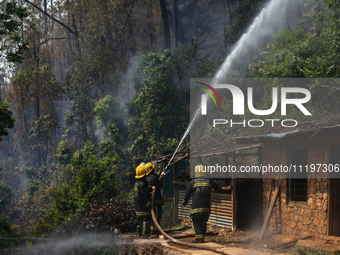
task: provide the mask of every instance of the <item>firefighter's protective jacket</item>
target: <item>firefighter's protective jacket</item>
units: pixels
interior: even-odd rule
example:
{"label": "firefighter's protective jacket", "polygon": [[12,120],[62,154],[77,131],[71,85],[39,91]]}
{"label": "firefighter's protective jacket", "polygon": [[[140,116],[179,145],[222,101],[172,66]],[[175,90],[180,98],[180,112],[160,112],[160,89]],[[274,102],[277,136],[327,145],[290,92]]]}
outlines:
{"label": "firefighter's protective jacket", "polygon": [[137,180],[134,186],[134,201],[136,213],[137,218],[138,217],[146,217],[151,215],[150,208],[151,210],[151,197],[148,191],[148,187],[146,182],[142,180]]}
{"label": "firefighter's protective jacket", "polygon": [[152,190],[152,186],[156,186],[157,188],[156,192],[155,193],[155,200],[154,202],[156,205],[159,204],[163,205],[164,203],[162,196],[160,191],[163,186],[163,182],[159,179],[161,178],[155,174],[151,173],[146,177],[146,181],[148,184],[148,188],[150,193]]}
{"label": "firefighter's protective jacket", "polygon": [[189,184],[186,190],[183,205],[187,204],[190,198],[191,194],[192,194],[193,199],[191,208],[190,215],[194,214],[203,213],[210,213],[210,200],[211,188],[212,188],[219,192],[223,192],[223,190],[217,183],[210,179],[206,178],[196,178],[198,179],[193,179]]}

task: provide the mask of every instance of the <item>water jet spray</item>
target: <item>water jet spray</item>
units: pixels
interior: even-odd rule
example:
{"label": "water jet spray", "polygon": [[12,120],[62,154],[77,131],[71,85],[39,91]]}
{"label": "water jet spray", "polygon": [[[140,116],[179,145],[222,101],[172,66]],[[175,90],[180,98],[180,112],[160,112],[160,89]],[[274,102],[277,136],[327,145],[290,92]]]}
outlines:
{"label": "water jet spray", "polygon": [[[242,35],[240,39],[236,44],[232,52],[228,55],[226,59],[214,77],[214,81],[212,87],[216,84],[218,79],[224,78],[231,75],[231,71],[232,67],[241,61],[245,59],[249,58],[248,50],[260,47],[261,41],[266,38],[274,34],[277,30],[282,29],[283,20],[285,20],[286,16],[284,11],[288,5],[288,3],[293,1],[285,0],[271,0],[261,11],[260,13],[254,20],[248,29],[247,32]],[[177,147],[164,170],[162,175],[164,175],[169,171],[166,171],[183,141],[188,134],[194,122],[195,122],[199,115],[201,108],[199,107],[195,113],[189,125]]]}

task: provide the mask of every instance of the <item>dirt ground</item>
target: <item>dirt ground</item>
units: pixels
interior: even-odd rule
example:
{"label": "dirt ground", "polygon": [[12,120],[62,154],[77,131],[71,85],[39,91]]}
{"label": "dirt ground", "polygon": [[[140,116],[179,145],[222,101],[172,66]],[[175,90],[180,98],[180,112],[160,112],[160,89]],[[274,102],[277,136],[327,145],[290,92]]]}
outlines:
{"label": "dirt ground", "polygon": [[[340,254],[340,241],[320,240],[316,240],[312,238],[303,239],[299,237],[291,235],[273,234],[266,233],[262,240],[258,240],[257,236],[259,232],[245,231],[238,230],[233,232],[229,229],[208,224],[207,229],[208,229],[204,245],[216,248],[220,248],[237,255],[252,255],[283,254],[315,255]],[[217,253],[186,247],[168,242],[160,242],[156,242],[148,247],[149,253],[144,250],[139,250],[139,254],[207,254],[217,254]],[[179,240],[190,243],[194,238],[193,232],[190,226],[190,220],[185,220],[185,227],[181,230],[173,231],[168,234]]]}
{"label": "dirt ground", "polygon": [[[340,254],[340,241],[324,240],[312,238],[313,237],[302,238],[298,236],[291,235],[275,234],[266,233],[264,237],[260,241],[257,237],[260,232],[244,231],[239,230],[234,232],[228,229],[219,227],[213,225],[209,225],[207,230],[217,232],[217,235],[207,237],[206,240],[212,241],[228,247],[240,247],[246,249],[252,249],[264,252],[269,252],[273,254],[279,253],[303,254],[302,250],[307,254]],[[301,249],[300,253],[297,251]]]}

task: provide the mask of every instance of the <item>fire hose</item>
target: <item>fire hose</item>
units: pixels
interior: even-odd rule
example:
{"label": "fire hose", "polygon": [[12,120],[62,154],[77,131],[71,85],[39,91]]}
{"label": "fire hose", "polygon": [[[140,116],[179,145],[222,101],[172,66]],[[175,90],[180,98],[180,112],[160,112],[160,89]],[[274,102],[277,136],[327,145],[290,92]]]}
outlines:
{"label": "fire hose", "polygon": [[171,241],[177,244],[189,247],[193,247],[194,248],[207,250],[218,253],[222,254],[231,255],[237,255],[233,253],[225,250],[221,248],[215,248],[207,246],[202,245],[198,245],[192,244],[178,240],[172,237],[165,232],[160,226],[157,220],[157,218],[154,211],[154,201],[155,193],[153,190],[151,197],[151,202],[152,206],[151,211],[152,218],[157,228],[162,235]]}

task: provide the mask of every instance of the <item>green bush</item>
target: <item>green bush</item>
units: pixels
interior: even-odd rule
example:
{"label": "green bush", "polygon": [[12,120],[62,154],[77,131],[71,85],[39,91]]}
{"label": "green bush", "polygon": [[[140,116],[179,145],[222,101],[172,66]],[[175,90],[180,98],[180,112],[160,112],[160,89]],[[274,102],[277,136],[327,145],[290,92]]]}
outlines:
{"label": "green bush", "polygon": [[[43,237],[55,230],[60,224],[70,219],[76,219],[84,213],[84,211],[90,209],[89,205],[95,200],[110,199],[119,194],[119,184],[117,180],[117,164],[121,161],[116,152],[110,146],[110,140],[97,146],[88,141],[81,150],[76,151],[70,159],[71,150],[67,141],[60,143],[57,152],[59,159],[63,164],[57,166],[61,171],[62,176],[60,177],[61,183],[49,189],[48,194],[52,202],[48,209],[44,212],[44,216],[39,219],[32,232],[33,236]],[[28,171],[29,175],[34,177],[37,174],[33,171]]]}
{"label": "green bush", "polygon": [[269,43],[270,48],[274,49],[275,50],[279,50],[284,48],[291,44],[294,44],[298,42],[306,39],[308,35],[307,34],[301,27],[297,29],[287,30],[283,30],[274,35],[272,40],[270,44]]}
{"label": "green bush", "polygon": [[77,175],[77,183],[76,181],[77,192],[81,200],[82,205],[86,205],[90,203],[94,200],[102,197],[108,198],[116,196],[118,193],[117,181],[116,176],[116,170],[117,170],[115,165],[119,160],[118,156],[101,159],[97,158],[95,155],[91,155],[89,159],[82,161],[79,171]]}
{"label": "green bush", "polygon": [[[6,217],[0,216],[0,237],[19,237],[19,234],[15,231],[13,229],[8,221]],[[1,240],[0,241],[0,248],[4,248],[9,247],[10,243],[9,241]]]}
{"label": "green bush", "polygon": [[73,151],[73,149],[70,142],[67,139],[66,141],[62,141],[58,144],[57,151],[56,155],[55,156],[59,163],[63,165],[66,165],[71,162],[70,161],[72,157]]}

